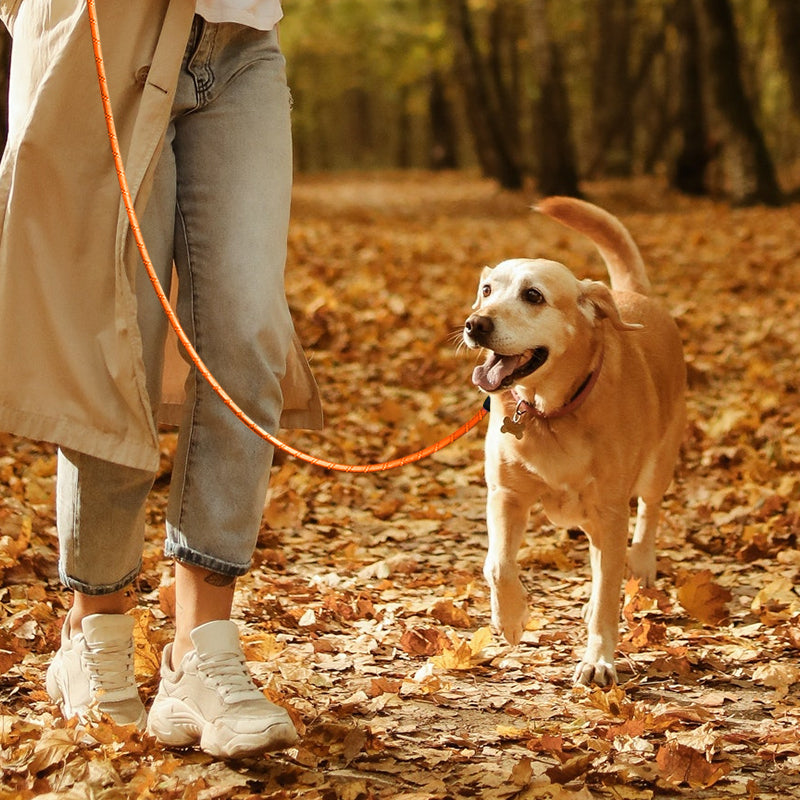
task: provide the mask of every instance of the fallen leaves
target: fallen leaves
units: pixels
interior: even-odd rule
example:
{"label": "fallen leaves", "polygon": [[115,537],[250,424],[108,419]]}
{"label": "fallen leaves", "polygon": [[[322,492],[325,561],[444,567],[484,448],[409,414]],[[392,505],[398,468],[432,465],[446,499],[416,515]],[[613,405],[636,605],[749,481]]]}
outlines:
{"label": "fallen leaves", "polygon": [[682,572],[675,577],[678,587],[678,599],[689,614],[700,621],[714,626],[721,625],[729,619],[729,614],[727,606],[732,597],[732,592],[714,581],[710,570],[704,570],[694,574]]}
{"label": "fallen leaves", "polygon": [[693,789],[703,789],[711,787],[732,770],[732,764],[724,762],[713,762],[703,752],[678,742],[670,742],[660,748],[655,758],[663,779],[676,787],[687,786]]}
{"label": "fallen leaves", "polygon": [[[489,601],[481,570],[486,548],[481,428],[418,465],[371,477],[326,473],[277,454],[252,572],[239,582],[236,611],[249,664],[268,697],[286,707],[303,735],[297,749],[227,765],[196,752],[166,751],[149,738],[97,720],[85,729],[59,717],[44,691],[44,672],[56,647],[68,597],[57,580],[53,499],[55,450],[0,434],[0,770],[0,800],[59,797],[315,800],[523,800],[782,799],[800,792],[800,379],[800,298],[797,287],[800,228],[796,209],[740,209],[669,195],[651,182],[589,185],[586,192],[624,218],[642,248],[657,292],[674,309],[683,335],[690,377],[689,420],[680,466],[664,507],[657,586],[625,585],[617,687],[573,690],[569,677],[585,640],[580,610],[589,593],[586,537],[557,530],[535,511],[520,558],[531,614],[521,645],[511,648],[489,630]],[[454,335],[471,305],[480,268],[508,256],[541,254],[567,262],[581,277],[606,277],[592,246],[529,213],[530,200],[463,175],[305,177],[297,183],[287,288],[298,328],[321,386],[330,428],[322,433],[287,432],[291,444],[327,458],[355,462],[395,457],[443,437],[471,415],[481,401],[468,382],[472,358],[456,349]],[[145,702],[153,696],[161,649],[171,637],[176,600],[161,547],[166,487],[160,481],[151,499],[136,621],[136,666]],[[175,437],[163,436],[165,477]]]}
{"label": "fallen leaves", "polygon": [[489,627],[479,628],[468,640],[462,640],[456,634],[451,634],[448,641],[442,650],[441,654],[432,658],[433,665],[445,670],[468,670],[475,666],[480,659],[480,654],[492,640],[492,634]]}

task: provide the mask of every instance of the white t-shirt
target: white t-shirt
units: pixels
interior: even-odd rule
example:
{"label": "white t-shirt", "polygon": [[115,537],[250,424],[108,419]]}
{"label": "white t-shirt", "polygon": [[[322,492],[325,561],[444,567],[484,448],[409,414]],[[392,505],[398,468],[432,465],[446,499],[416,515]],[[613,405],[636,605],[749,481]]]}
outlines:
{"label": "white t-shirt", "polygon": [[280,0],[197,0],[196,7],[196,12],[206,20],[213,23],[228,22],[234,22],[262,30],[271,30],[282,17],[282,12]]}

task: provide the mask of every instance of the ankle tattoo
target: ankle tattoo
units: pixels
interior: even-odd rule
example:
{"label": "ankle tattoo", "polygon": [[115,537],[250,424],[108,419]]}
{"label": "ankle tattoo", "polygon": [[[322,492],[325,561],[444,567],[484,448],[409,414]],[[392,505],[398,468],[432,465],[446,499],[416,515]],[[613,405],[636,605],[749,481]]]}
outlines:
{"label": "ankle tattoo", "polygon": [[212,586],[223,588],[235,584],[236,577],[210,571],[204,579],[204,582]]}

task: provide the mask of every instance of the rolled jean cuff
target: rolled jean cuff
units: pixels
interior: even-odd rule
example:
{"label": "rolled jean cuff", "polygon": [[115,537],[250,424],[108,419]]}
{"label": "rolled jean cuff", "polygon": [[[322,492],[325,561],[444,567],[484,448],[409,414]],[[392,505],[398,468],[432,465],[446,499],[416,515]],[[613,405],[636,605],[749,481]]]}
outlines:
{"label": "rolled jean cuff", "polygon": [[246,574],[250,568],[250,563],[242,564],[236,564],[222,560],[194,550],[181,543],[175,543],[167,539],[164,550],[166,556],[171,557],[183,564],[203,568],[219,574],[231,577],[239,577]]}
{"label": "rolled jean cuff", "polygon": [[88,584],[73,577],[69,576],[63,566],[59,565],[59,576],[63,585],[69,589],[86,595],[97,596],[112,594],[125,588],[131,584],[137,577],[141,570],[141,561],[138,566],[122,579],[112,584],[104,584],[96,585]]}

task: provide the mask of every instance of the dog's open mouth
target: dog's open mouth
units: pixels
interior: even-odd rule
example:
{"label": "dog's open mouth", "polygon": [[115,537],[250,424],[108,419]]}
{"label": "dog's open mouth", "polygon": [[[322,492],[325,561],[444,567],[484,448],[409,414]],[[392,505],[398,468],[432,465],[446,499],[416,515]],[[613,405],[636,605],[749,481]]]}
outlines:
{"label": "dog's open mouth", "polygon": [[549,355],[547,347],[538,347],[516,355],[502,355],[491,352],[484,363],[474,369],[472,376],[472,383],[487,392],[491,392],[507,388],[516,381],[532,373],[545,363]]}

